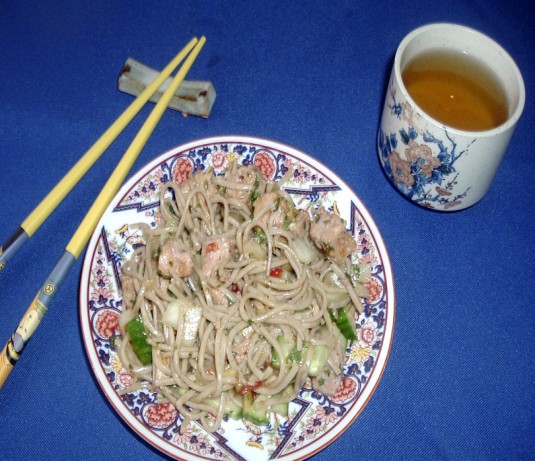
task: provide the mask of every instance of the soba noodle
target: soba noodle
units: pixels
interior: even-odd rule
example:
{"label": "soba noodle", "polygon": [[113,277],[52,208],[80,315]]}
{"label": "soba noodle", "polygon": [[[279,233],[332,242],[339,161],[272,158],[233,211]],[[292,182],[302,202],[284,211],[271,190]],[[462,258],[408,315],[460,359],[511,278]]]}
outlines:
{"label": "soba noodle", "polygon": [[[135,376],[136,386],[147,385],[174,404],[186,423],[196,419],[209,431],[216,431],[224,417],[245,418],[257,424],[267,424],[271,411],[286,415],[289,404],[307,381],[318,392],[333,396],[340,384],[348,338],[354,338],[355,317],[362,309],[359,298],[367,294],[361,283],[370,269],[353,264],[350,256],[357,248],[342,219],[322,208],[311,212],[297,209],[279,183],[266,181],[256,168],[233,165],[221,176],[213,176],[211,172],[197,173],[182,184],[166,183],[161,192],[161,204],[156,228],[140,225],[146,245],[136,250],[124,265],[122,283],[124,310],[121,319],[120,361]],[[127,325],[137,321],[142,322],[143,338],[134,338]],[[143,361],[136,345],[140,340],[149,351]]]}

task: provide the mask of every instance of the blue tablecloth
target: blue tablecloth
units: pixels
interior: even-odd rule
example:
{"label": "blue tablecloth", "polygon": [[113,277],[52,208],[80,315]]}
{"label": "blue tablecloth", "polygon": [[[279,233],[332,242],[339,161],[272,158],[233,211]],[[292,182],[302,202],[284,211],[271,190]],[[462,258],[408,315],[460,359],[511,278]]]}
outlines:
{"label": "blue tablecloth", "polygon": [[[117,90],[117,76],[128,56],[160,69],[192,36],[205,34],[208,41],[187,79],[212,81],[218,95],[210,118],[187,117],[168,110],[131,171],[135,171],[162,152],[188,141],[213,135],[246,134],[283,142],[309,153],[338,173],[357,193],[376,220],[389,251],[395,273],[397,306],[394,342],[386,370],[376,392],[357,420],[336,442],[314,456],[314,460],[383,459],[462,460],[535,458],[534,234],[535,162],[532,143],[535,118],[531,97],[535,82],[535,8],[531,1],[496,2],[452,0],[447,2],[307,1],[303,2],[193,1],[7,1],[0,2],[0,166],[1,202],[0,241],[4,241],[63,175],[133,99]],[[527,93],[526,109],[490,191],[480,203],[465,211],[449,214],[430,212],[408,203],[386,181],[377,159],[375,139],[384,92],[395,48],[406,33],[426,22],[464,23],[492,36],[511,53],[524,75]],[[78,309],[81,258],[73,269],[0,394],[0,418],[3,430],[0,460],[36,459],[166,459],[163,455],[136,436],[113,411],[96,382],[83,348]],[[151,109],[147,105],[0,275],[0,340],[6,341],[125,149]]]}

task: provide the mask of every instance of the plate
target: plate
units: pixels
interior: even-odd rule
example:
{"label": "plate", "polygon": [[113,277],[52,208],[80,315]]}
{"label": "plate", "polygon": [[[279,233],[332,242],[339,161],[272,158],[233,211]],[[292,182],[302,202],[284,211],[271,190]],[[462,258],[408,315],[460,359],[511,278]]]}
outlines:
{"label": "plate", "polygon": [[[392,343],[395,314],[395,300],[393,275],[387,251],[378,229],[369,213],[356,195],[335,173],[305,153],[280,143],[251,137],[229,136],[197,140],[170,150],[146,165],[123,186],[103,215],[89,243],[83,263],[79,303],[84,346],[98,383],[114,409],[137,434],[165,454],[176,459],[197,461],[209,459],[262,461],[279,458],[294,461],[309,457],[337,439],[354,421],[370,399],[384,371]],[[142,244],[139,232],[129,225],[140,222],[155,226],[155,214],[159,206],[159,188],[167,181],[181,182],[191,174],[211,167],[216,174],[223,172],[232,161],[256,165],[267,179],[277,180],[290,171],[291,178],[284,186],[299,208],[323,206],[338,213],[346,222],[358,245],[355,257],[360,263],[369,263],[372,268],[372,276],[367,286],[371,296],[363,301],[365,309],[356,321],[358,340],[351,341],[348,346],[342,384],[334,396],[328,398],[305,387],[291,404],[288,418],[275,417],[268,427],[260,427],[233,420],[224,421],[218,432],[210,435],[194,422],[180,432],[181,418],[171,403],[158,403],[155,393],[144,390],[119,396],[119,392],[130,384],[132,377],[119,361],[113,343],[118,331],[118,320],[122,307],[120,284],[121,267],[136,246]]]}

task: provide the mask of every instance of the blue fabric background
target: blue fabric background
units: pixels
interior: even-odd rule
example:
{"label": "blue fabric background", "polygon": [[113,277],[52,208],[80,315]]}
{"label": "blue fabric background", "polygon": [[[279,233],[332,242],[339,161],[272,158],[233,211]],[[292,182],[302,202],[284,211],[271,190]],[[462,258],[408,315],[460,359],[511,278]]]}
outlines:
{"label": "blue fabric background", "polygon": [[[316,460],[526,460],[535,458],[534,269],[534,173],[532,92],[535,87],[535,9],[532,1],[482,1],[452,0],[447,2],[309,1],[102,1],[0,1],[0,211],[0,241],[5,241],[40,200],[133,99],[116,90],[118,72],[129,55],[155,68],[162,68],[192,36],[205,34],[208,41],[187,79],[212,80],[219,96],[208,120],[167,112],[134,166],[133,172],[165,150],[193,139],[222,134],[245,134],[281,141],[313,155],[343,177],[367,206],[380,228],[393,262],[397,294],[397,317],[393,348],[385,373],[373,397],[358,419],[336,442],[312,458]],[[397,44],[412,28],[435,21],[457,22],[477,28],[497,40],[511,53],[524,75],[527,93],[526,109],[491,189],[479,205],[454,214],[433,213],[409,204],[386,182],[379,165],[374,144],[386,81]],[[1,460],[85,459],[166,459],[134,434],[111,409],[94,378],[82,344],[77,306],[81,258],[75,265],[47,315],[0,394]],[[3,346],[115,165],[151,109],[147,106],[0,275],[0,339]]]}

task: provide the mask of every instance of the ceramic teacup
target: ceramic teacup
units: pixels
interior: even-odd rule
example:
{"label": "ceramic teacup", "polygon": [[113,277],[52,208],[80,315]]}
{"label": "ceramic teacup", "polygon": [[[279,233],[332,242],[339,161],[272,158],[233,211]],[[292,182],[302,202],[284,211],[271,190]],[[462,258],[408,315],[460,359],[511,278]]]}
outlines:
{"label": "ceramic teacup", "polygon": [[[397,50],[385,100],[377,141],[377,145],[380,161],[388,178],[406,198],[421,206],[440,211],[455,211],[467,208],[481,200],[490,187],[523,110],[525,101],[525,90],[521,73],[510,55],[496,42],[482,33],[467,27],[454,24],[438,23],[424,26],[409,33],[402,41]],[[404,82],[403,73],[408,64],[421,54],[444,50],[474,58],[494,75],[504,92],[506,111],[505,120],[497,126],[479,131],[470,131],[449,126],[421,109],[409,92]]]}

